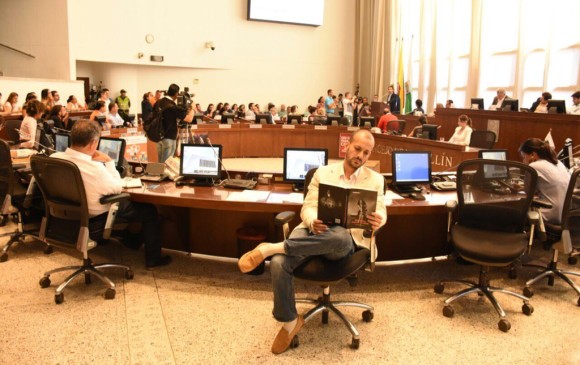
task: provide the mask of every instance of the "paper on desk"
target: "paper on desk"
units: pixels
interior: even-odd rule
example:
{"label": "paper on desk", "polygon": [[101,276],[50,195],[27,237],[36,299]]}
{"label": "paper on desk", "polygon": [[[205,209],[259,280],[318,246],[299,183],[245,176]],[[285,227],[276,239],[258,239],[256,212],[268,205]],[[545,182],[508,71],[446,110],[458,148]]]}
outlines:
{"label": "paper on desk", "polygon": [[271,192],[267,191],[245,190],[240,192],[233,192],[229,194],[226,200],[229,201],[237,201],[254,202],[263,201],[267,199],[270,193]]}
{"label": "paper on desk", "polygon": [[403,199],[405,198],[397,194],[391,190],[387,190],[384,196],[385,201],[386,200],[390,200]]}
{"label": "paper on desk", "polygon": [[269,203],[292,203],[303,204],[303,194],[301,193],[270,193],[270,194],[267,201]]}

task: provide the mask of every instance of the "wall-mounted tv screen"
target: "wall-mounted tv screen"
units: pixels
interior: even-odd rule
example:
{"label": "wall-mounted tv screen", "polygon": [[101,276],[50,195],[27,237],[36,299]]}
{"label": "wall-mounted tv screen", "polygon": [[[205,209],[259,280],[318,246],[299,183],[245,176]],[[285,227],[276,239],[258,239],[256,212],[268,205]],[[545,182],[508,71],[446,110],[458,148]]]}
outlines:
{"label": "wall-mounted tv screen", "polygon": [[314,26],[320,26],[323,24],[324,12],[324,0],[248,0],[248,20],[272,22],[296,24]]}

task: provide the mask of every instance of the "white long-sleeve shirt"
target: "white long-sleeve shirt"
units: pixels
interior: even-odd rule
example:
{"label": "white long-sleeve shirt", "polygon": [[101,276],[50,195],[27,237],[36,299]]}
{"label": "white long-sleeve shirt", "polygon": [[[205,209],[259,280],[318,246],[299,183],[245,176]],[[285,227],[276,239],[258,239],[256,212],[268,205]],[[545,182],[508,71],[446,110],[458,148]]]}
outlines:
{"label": "white long-sleeve shirt", "polygon": [[449,142],[461,145],[467,146],[470,144],[470,140],[472,132],[472,128],[468,126],[466,126],[462,131],[460,126],[458,126],[455,130],[454,135],[450,138]]}

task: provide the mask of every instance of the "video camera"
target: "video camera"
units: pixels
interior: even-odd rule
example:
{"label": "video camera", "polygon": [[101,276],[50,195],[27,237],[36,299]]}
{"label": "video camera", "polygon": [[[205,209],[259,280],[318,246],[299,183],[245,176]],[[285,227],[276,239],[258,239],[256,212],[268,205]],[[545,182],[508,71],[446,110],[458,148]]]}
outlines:
{"label": "video camera", "polygon": [[178,94],[177,103],[177,105],[182,107],[188,110],[192,108],[193,96],[194,98],[195,94],[190,94],[189,91],[189,87],[184,87],[184,90]]}

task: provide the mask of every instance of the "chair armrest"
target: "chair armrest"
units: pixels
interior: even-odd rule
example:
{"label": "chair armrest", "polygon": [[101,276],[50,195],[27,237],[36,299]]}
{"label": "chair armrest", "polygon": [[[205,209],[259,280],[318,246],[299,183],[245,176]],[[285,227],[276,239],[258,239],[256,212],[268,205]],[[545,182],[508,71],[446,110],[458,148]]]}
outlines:
{"label": "chair armrest", "polygon": [[119,194],[113,194],[104,196],[100,198],[99,202],[104,205],[105,204],[113,203],[122,201],[123,200],[131,198],[129,193],[121,193]]}
{"label": "chair armrest", "polygon": [[288,223],[294,219],[296,215],[297,214],[293,211],[287,211],[279,213],[278,213],[275,218],[275,223],[277,226],[281,226]]}
{"label": "chair armrest", "polygon": [[533,225],[539,224],[540,220],[540,215],[538,211],[528,211],[527,216],[528,216],[528,220],[531,224],[535,224]]}
{"label": "chair armrest", "polygon": [[449,213],[450,213],[454,212],[457,207],[458,203],[458,202],[454,200],[450,200],[446,202],[446,208],[448,212]]}
{"label": "chair armrest", "polygon": [[550,209],[552,208],[552,204],[550,202],[543,200],[535,198],[534,198],[531,205],[534,208],[541,208]]}

